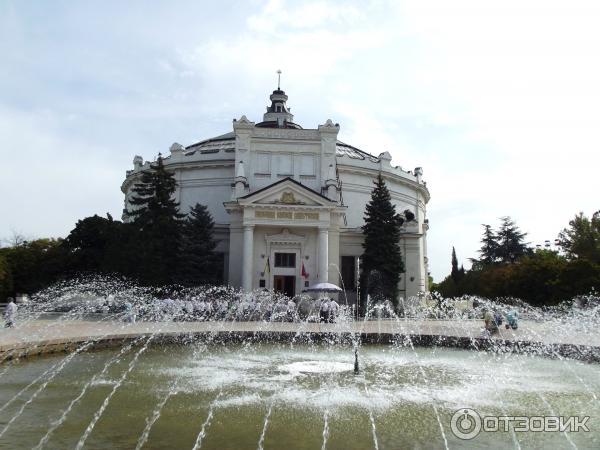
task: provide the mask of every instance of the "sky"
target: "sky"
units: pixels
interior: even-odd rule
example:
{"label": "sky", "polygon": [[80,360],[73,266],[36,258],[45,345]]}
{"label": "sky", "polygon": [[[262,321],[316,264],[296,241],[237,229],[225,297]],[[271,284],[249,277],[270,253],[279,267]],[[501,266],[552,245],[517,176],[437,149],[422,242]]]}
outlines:
{"label": "sky", "polygon": [[244,115],[259,122],[276,83],[276,69],[282,69],[282,84],[297,122],[310,129],[330,118],[341,125],[339,139],[374,154],[389,151],[395,164],[409,170],[421,165],[430,191],[428,248],[431,274],[437,282],[449,273],[452,247],[468,269],[468,258],[477,256],[483,223],[497,227],[501,216],[511,216],[534,245],[554,238],[580,210],[588,215],[600,209],[600,2],[575,0],[331,1],[116,1],[0,1],[0,239],[19,234],[29,237],[65,237],[79,219],[95,214],[121,216],[123,197],[120,186],[135,154],[150,160],[176,142],[186,145],[230,131],[232,119]]}

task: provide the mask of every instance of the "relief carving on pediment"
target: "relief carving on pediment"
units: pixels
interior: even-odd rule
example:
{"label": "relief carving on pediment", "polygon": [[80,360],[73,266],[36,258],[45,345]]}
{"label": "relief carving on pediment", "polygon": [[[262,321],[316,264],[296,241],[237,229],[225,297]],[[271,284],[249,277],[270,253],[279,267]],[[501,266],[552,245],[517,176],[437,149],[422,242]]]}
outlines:
{"label": "relief carving on pediment", "polygon": [[296,204],[298,203],[293,193],[294,192],[283,192],[280,199],[280,202],[284,204]]}

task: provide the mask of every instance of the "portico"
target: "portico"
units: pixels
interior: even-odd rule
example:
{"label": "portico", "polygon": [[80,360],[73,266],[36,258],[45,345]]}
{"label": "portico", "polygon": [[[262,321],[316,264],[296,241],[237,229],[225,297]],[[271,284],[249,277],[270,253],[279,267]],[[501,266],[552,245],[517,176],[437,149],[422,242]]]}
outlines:
{"label": "portico", "polygon": [[[241,273],[241,286],[246,290],[260,288],[273,289],[294,295],[310,284],[318,282],[337,281],[337,268],[339,257],[339,242],[337,242],[345,208],[290,178],[286,178],[260,190],[223,204],[232,218],[231,225],[232,229],[239,230],[239,239],[230,239],[230,273]],[[330,267],[330,260],[335,264]]]}

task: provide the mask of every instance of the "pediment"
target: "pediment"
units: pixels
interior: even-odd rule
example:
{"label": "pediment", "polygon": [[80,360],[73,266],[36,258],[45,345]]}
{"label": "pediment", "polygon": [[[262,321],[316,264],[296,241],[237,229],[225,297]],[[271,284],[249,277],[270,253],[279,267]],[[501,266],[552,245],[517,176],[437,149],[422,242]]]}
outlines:
{"label": "pediment", "polygon": [[265,205],[308,206],[313,207],[326,206],[330,207],[336,203],[316,192],[289,178],[273,184],[237,200],[240,204],[251,205]]}

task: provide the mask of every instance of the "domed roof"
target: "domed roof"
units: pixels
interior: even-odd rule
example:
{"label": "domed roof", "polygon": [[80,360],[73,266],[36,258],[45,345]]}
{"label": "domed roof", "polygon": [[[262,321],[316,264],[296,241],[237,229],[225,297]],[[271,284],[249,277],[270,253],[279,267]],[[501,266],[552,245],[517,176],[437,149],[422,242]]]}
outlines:
{"label": "domed roof", "polygon": [[235,134],[233,131],[228,133],[204,140],[186,147],[185,155],[190,156],[198,152],[201,154],[217,153],[222,150],[229,153],[235,152]]}
{"label": "domed roof", "polygon": [[[230,132],[222,135],[207,139],[186,147],[185,155],[190,156],[198,152],[201,154],[217,153],[222,150],[228,153],[235,153],[235,132]],[[342,157],[346,156],[352,159],[361,160],[367,160],[374,163],[378,163],[380,159],[374,155],[338,140],[336,143],[336,157]]]}

